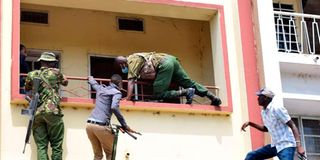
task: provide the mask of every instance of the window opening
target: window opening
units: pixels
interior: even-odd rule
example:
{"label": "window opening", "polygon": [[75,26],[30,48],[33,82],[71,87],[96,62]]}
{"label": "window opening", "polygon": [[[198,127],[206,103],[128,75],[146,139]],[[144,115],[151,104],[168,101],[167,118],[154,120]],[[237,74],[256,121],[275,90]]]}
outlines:
{"label": "window opening", "polygon": [[33,23],[44,24],[48,24],[48,13],[46,12],[34,11],[30,11],[22,10],[20,16],[21,14],[21,22]]}
{"label": "window opening", "polygon": [[143,19],[139,18],[122,18],[118,17],[117,20],[118,24],[118,28],[119,30],[128,31],[135,31],[144,32],[144,24]]}
{"label": "window opening", "polygon": [[308,159],[320,159],[320,119],[308,117],[294,117],[292,119],[298,128],[300,133],[301,139],[303,143],[304,148],[305,148]]}
{"label": "window opening", "polygon": [[31,71],[34,70],[40,69],[41,65],[40,67],[40,62],[37,62],[38,58],[40,58],[41,54],[44,52],[53,52],[55,54],[56,58],[59,61],[56,64],[55,68],[61,69],[60,68],[60,57],[61,53],[58,51],[54,51],[38,49],[27,49],[27,53],[26,62],[27,62],[29,67]]}
{"label": "window opening", "polygon": [[[25,61],[27,64],[30,71],[36,70],[40,69],[41,65],[40,62],[37,61],[39,57],[40,59],[41,53],[46,52],[44,51],[52,52],[56,55],[56,59],[59,61],[55,64],[55,68],[61,69],[60,68],[60,54],[62,54],[58,51],[53,51],[38,49],[26,49],[27,51],[27,55],[25,59]],[[20,86],[20,93],[22,94],[26,93],[24,91],[24,85],[25,77],[27,76],[20,76],[19,82]],[[26,74],[25,72],[24,74]]]}
{"label": "window opening", "polygon": [[[118,66],[114,64],[115,57],[97,56],[90,56],[90,73],[92,77],[99,78],[110,79],[113,74],[119,74],[122,78],[123,80],[127,80],[127,74],[123,74]],[[140,84],[138,84],[138,100],[149,101],[153,101],[152,96],[151,98],[153,91],[153,81],[148,80],[144,80],[138,79],[138,81],[144,83],[144,85]],[[169,99],[163,100],[163,102],[172,103],[180,103],[180,98],[175,98],[177,99]],[[179,87],[173,84],[170,87],[170,89],[178,90],[180,88]],[[124,82],[123,87],[126,91],[127,89],[127,84],[125,83]],[[91,93],[91,98],[95,98],[96,97],[95,93]],[[104,82],[102,83],[109,86],[108,82]],[[122,92],[124,97],[126,96],[126,92]]]}
{"label": "window opening", "polygon": [[[90,75],[94,77],[95,78],[99,78],[110,79],[113,74],[118,74],[123,78],[121,79],[126,80],[127,78],[125,74],[121,73],[121,72],[117,66],[114,63],[115,58],[114,57],[98,56],[90,56]],[[95,93],[91,93],[91,98],[96,98],[96,94]],[[107,82],[102,82],[104,83],[102,84],[109,85],[109,83]],[[125,85],[123,85],[124,89],[125,89],[128,87]],[[127,95],[125,94],[127,93],[123,93],[123,96]],[[91,87],[91,91],[93,91],[93,90]]]}

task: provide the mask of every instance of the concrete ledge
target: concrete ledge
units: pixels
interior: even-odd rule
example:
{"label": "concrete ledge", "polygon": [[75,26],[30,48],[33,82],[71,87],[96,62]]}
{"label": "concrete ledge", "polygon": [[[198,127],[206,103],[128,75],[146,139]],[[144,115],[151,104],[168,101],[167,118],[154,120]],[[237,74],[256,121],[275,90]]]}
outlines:
{"label": "concrete ledge", "polygon": [[[183,104],[163,103],[143,102],[121,101],[120,104],[120,108],[121,110],[132,111],[141,111],[156,112],[177,113],[191,114],[212,115],[218,115],[227,116],[231,115],[232,111],[229,107],[221,106],[223,107],[217,107],[209,105],[191,105]],[[61,103],[62,108],[66,107],[71,108],[79,108],[90,109],[94,107],[94,100],[90,99],[83,99],[82,101],[78,101],[68,102],[69,101],[64,99]],[[27,106],[28,104],[26,100],[22,99],[13,99],[12,101],[11,99],[11,104],[18,105],[18,104]]]}

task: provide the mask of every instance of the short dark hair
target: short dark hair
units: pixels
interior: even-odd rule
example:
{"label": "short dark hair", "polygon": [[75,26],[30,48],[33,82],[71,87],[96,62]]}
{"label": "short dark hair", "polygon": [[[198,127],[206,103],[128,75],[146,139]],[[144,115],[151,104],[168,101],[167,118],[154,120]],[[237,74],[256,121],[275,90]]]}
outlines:
{"label": "short dark hair", "polygon": [[113,83],[120,87],[120,85],[122,82],[122,77],[118,74],[113,74],[111,77],[111,83]]}
{"label": "short dark hair", "polygon": [[22,44],[20,44],[20,52],[22,49],[26,49],[26,47]]}

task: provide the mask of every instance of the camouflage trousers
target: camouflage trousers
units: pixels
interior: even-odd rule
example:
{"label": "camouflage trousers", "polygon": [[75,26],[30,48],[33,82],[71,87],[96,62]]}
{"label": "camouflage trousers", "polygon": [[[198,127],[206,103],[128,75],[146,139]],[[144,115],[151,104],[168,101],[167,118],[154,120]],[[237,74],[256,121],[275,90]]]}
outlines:
{"label": "camouflage trousers", "polygon": [[175,56],[166,56],[164,61],[159,66],[157,70],[157,73],[156,78],[153,84],[153,93],[156,99],[160,99],[175,98],[179,97],[179,95],[177,91],[173,90],[168,90],[171,82],[175,83],[179,86],[185,88],[195,88],[195,94],[196,94],[202,97],[207,95],[208,91],[204,86],[190,79],[189,77]]}
{"label": "camouflage trousers", "polygon": [[33,126],[33,134],[35,142],[37,146],[37,154],[38,160],[49,160],[49,157],[47,152],[48,150],[48,144],[50,143],[52,150],[51,160],[62,160],[62,155],[63,151],[62,147],[64,135],[64,123],[61,115],[55,115],[51,113],[41,113],[38,115],[36,115],[35,120]]}

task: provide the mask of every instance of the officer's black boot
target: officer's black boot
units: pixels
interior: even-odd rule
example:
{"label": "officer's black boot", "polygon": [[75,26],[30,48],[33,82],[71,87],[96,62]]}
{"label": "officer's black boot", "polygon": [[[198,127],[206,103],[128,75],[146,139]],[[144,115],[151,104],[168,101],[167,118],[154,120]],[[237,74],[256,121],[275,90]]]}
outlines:
{"label": "officer's black boot", "polygon": [[187,100],[186,104],[192,104],[194,93],[195,93],[195,89],[193,88],[186,88],[188,89],[183,89],[179,91],[179,95],[182,96],[186,96],[186,100]]}
{"label": "officer's black boot", "polygon": [[214,94],[208,91],[207,95],[206,95],[211,101],[211,105],[218,106],[222,105],[220,104],[222,103],[220,98],[214,95],[212,95]]}

